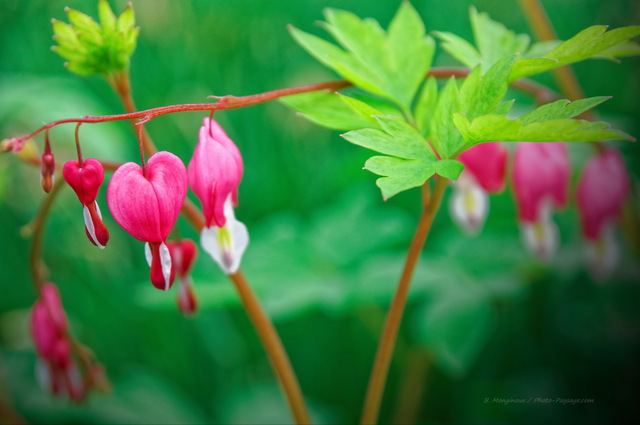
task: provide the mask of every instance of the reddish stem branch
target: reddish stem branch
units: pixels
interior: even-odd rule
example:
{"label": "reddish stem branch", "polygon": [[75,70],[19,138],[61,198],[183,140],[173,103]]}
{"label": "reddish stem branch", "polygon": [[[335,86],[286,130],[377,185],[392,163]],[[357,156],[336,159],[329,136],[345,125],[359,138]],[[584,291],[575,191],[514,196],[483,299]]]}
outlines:
{"label": "reddish stem branch", "polygon": [[[67,123],[97,123],[124,120],[138,120],[138,125],[159,116],[178,112],[199,111],[210,111],[234,109],[255,105],[291,95],[323,90],[328,91],[335,91],[352,86],[350,82],[343,80],[332,81],[295,87],[280,89],[252,95],[236,97],[232,95],[220,97],[217,102],[209,103],[169,105],[140,111],[132,111],[133,104],[130,98],[130,91],[123,88],[122,83],[112,83],[122,98],[126,109],[130,111],[124,114],[119,114],[99,116],[87,116],[80,118],[63,119],[48,123],[36,130],[18,139],[21,142],[55,126]],[[547,88],[530,80],[521,79],[511,83],[512,87],[540,99],[552,99],[558,96]],[[469,75],[469,69],[452,67],[453,68],[432,68],[427,75],[437,78],[445,78],[452,77],[463,78]],[[152,154],[155,150],[147,135],[143,133],[143,141],[147,154]]]}

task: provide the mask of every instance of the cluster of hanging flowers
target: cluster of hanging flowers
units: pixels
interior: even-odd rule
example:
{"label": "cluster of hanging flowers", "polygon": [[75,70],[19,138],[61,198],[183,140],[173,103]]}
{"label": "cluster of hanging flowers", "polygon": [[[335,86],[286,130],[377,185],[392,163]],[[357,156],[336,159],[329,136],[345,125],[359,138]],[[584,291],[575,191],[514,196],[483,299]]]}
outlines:
{"label": "cluster of hanging flowers", "polygon": [[[570,196],[571,168],[565,144],[561,142],[538,143],[530,142],[519,142],[515,147],[511,169],[511,180],[514,197],[517,205],[521,239],[525,248],[541,262],[549,263],[557,251],[560,243],[559,229],[553,219],[553,212],[566,206]],[[629,188],[628,177],[622,157],[616,149],[607,148],[589,159],[584,168],[578,182],[576,193],[577,205],[582,224],[582,234],[585,241],[587,264],[593,276],[600,281],[606,279],[614,269],[619,259],[619,248],[615,236],[615,225],[621,214]],[[465,164],[465,169],[455,184],[450,203],[451,217],[466,233],[474,235],[480,232],[489,211],[489,194],[502,191],[506,185],[508,151],[499,141],[479,144],[460,155],[459,160]]]}
{"label": "cluster of hanging flowers", "polygon": [[[205,224],[200,236],[201,245],[226,274],[236,273],[249,240],[246,226],[235,218],[234,209],[238,201],[238,189],[243,173],[243,162],[238,148],[212,118],[205,118],[193,156],[187,168],[176,155],[165,151],[157,152],[141,165],[130,161],[118,167],[110,179],[106,194],[109,209],[116,222],[133,237],[145,243],[144,252],[150,268],[150,280],[154,287],[167,292],[178,279],[177,304],[180,311],[187,316],[196,313],[198,303],[190,273],[197,255],[197,245],[190,239],[169,239],[190,187],[201,201],[205,219]],[[79,367],[74,355],[74,342],[69,333],[67,318],[56,285],[45,282],[41,287],[40,296],[31,310],[31,333],[39,358],[37,365],[37,377],[42,386],[53,394],[65,396],[72,400],[81,400],[91,388],[104,389],[106,380],[101,364],[93,363]],[[108,244],[109,234],[96,199],[104,180],[104,167],[97,159],[90,158],[83,160],[79,152],[79,159],[67,161],[63,168],[63,178],[75,192],[82,206],[85,230],[90,243],[102,249]],[[42,158],[41,182],[44,189],[50,192],[53,182],[55,161],[47,139],[45,152]]]}

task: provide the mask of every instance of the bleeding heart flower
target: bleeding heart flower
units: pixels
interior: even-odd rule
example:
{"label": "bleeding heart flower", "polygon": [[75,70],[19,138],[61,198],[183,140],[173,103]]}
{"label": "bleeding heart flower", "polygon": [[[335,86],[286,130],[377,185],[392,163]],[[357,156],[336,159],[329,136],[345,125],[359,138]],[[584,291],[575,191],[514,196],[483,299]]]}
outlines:
{"label": "bleeding heart flower", "polygon": [[190,275],[190,271],[197,256],[197,250],[196,245],[191,239],[184,239],[178,242],[171,241],[167,243],[171,255],[178,279],[179,284],[177,302],[179,309],[186,315],[194,315],[197,309],[197,301],[193,287],[193,284]]}
{"label": "bleeding heart flower", "polygon": [[92,243],[100,248],[104,248],[109,240],[109,234],[107,229],[102,220],[100,209],[96,201],[99,189],[104,179],[104,170],[100,162],[92,157],[80,163],[74,160],[67,161],[64,166],[63,171],[63,176],[65,180],[74,190],[83,206],[83,213],[85,224],[85,228],[88,238]]}
{"label": "bleeding heart flower", "polygon": [[168,290],[173,283],[175,275],[170,254],[165,242],[177,219],[186,196],[187,186],[187,174],[183,163],[178,157],[168,152],[158,152],[149,158],[144,168],[132,162],[121,165],[112,176],[107,192],[108,205],[116,222],[137,239],[146,242],[145,251],[150,259],[150,278],[153,285],[159,289]]}
{"label": "bleeding heart flower", "polygon": [[30,330],[39,358],[36,368],[36,374],[42,386],[54,394],[66,393],[72,400],[79,400],[84,396],[85,388],[71,353],[71,344],[68,337],[68,321],[62,305],[57,287],[51,283],[45,283],[41,289],[40,296],[31,310]]}
{"label": "bleeding heart flower", "polygon": [[521,234],[524,245],[537,256],[540,261],[547,262],[557,249],[559,236],[557,226],[552,219],[552,209],[563,207],[567,202],[568,187],[570,179],[570,166],[565,145],[561,142],[542,143],[522,142],[516,146],[512,175],[514,192],[518,206],[518,213],[521,226]]}
{"label": "bleeding heart flower", "polygon": [[477,234],[485,222],[489,207],[488,194],[501,191],[504,187],[507,155],[508,151],[498,142],[488,142],[476,146],[462,153],[458,159],[466,166],[459,178],[454,185],[454,192],[451,197],[450,208],[452,218],[468,233],[472,235]]}
{"label": "bleeding heart flower", "polygon": [[199,133],[199,139],[188,167],[189,184],[202,203],[205,220],[205,226],[201,233],[201,245],[228,275],[238,271],[241,258],[248,244],[248,233],[245,225],[235,219],[233,205],[237,203],[237,191],[243,172],[243,163],[239,150],[215,121],[209,118],[205,118]]}
{"label": "bleeding heart flower", "polygon": [[619,252],[618,244],[614,235],[614,225],[621,212],[629,190],[629,181],[623,159],[617,150],[609,148],[602,153],[591,158],[585,166],[578,183],[577,194],[577,203],[582,222],[582,232],[586,242],[588,264],[595,278],[602,280],[608,276],[618,262]]}

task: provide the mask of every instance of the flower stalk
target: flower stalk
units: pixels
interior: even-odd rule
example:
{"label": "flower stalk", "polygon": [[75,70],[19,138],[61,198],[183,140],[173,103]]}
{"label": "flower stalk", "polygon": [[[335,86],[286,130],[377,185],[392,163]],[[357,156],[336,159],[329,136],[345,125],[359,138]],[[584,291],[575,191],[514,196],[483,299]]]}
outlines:
{"label": "flower stalk", "polygon": [[432,193],[428,194],[428,181],[423,188],[423,210],[409,249],[403,270],[390,308],[387,315],[369,381],[361,420],[361,424],[376,424],[378,417],[382,398],[392,356],[405,307],[414,270],[436,214],[439,209],[448,180],[439,176]]}

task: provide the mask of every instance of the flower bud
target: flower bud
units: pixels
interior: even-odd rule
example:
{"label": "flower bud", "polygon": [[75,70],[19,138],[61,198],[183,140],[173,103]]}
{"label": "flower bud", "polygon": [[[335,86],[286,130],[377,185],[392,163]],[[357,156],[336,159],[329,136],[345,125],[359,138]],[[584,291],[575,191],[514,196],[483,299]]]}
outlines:
{"label": "flower bud", "polygon": [[43,189],[47,194],[51,191],[54,182],[55,162],[53,153],[49,152],[45,152],[42,156],[41,175],[41,184]]}

